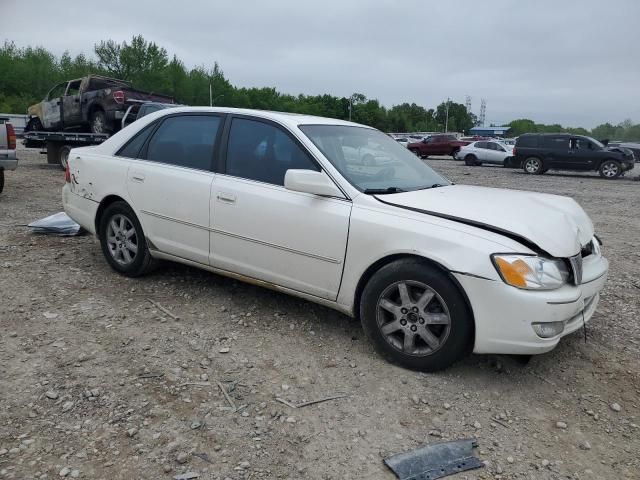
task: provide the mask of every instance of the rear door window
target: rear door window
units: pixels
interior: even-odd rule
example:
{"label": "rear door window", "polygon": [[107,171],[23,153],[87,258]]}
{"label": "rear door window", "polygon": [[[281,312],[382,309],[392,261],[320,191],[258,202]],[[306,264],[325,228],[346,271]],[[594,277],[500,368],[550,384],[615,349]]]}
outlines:
{"label": "rear door window", "polygon": [[220,116],[204,115],[181,115],[166,118],[158,128],[149,142],[146,155],[147,160],[183,167],[205,170],[211,170],[213,159],[213,154],[217,136],[221,121]]}

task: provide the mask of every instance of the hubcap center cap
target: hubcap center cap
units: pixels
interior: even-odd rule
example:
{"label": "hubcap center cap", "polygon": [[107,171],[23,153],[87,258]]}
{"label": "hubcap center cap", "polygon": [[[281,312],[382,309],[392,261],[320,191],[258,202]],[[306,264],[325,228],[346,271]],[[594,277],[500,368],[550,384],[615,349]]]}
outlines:
{"label": "hubcap center cap", "polygon": [[408,322],[415,323],[418,321],[418,316],[416,313],[412,312],[407,315]]}

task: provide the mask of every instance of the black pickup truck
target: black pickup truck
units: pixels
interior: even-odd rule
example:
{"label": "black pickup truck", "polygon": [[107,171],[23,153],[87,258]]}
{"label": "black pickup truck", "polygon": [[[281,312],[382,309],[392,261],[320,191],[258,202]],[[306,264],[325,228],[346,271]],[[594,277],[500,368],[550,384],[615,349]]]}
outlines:
{"label": "black pickup truck", "polygon": [[146,102],[174,103],[174,99],[167,96],[142,91],[134,88],[127,82],[116,79],[94,75],[61,83],[52,88],[41,102],[28,107],[29,120],[25,129],[26,132],[43,131],[82,130],[100,134],[109,134],[118,130],[125,113],[132,104]]}
{"label": "black pickup truck", "polygon": [[609,179],[617,178],[625,172],[634,168],[634,155],[631,150],[618,146],[608,147],[590,137],[562,133],[550,134],[525,134],[518,137],[513,152],[513,163],[523,168],[526,173],[533,174],[541,174],[550,169],[559,170],[590,171],[597,171],[603,177]]}

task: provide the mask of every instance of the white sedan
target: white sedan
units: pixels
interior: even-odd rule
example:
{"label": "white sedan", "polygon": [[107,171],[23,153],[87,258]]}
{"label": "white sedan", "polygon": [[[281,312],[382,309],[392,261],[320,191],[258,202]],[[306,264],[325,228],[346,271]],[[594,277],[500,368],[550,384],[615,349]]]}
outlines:
{"label": "white sedan", "polygon": [[[98,146],[74,149],[70,155],[62,195],[66,213],[99,239],[105,259],[115,271],[127,276],[141,276],[159,260],[175,261],[285,292],[358,317],[375,348],[386,357],[407,367],[426,370],[443,369],[470,351],[481,353],[533,354],[551,351],[563,336],[578,329],[593,316],[609,268],[589,217],[573,199],[553,195],[452,184],[388,136],[372,128],[339,120],[261,111],[181,106],[147,115]],[[389,161],[371,166],[344,154],[346,148],[382,149]]]}
{"label": "white sedan", "polygon": [[457,153],[455,158],[459,160],[464,160],[466,165],[471,166],[479,166],[485,163],[506,166],[508,165],[508,161],[513,155],[513,146],[507,145],[501,142],[493,140],[484,140],[471,143],[461,148]]}

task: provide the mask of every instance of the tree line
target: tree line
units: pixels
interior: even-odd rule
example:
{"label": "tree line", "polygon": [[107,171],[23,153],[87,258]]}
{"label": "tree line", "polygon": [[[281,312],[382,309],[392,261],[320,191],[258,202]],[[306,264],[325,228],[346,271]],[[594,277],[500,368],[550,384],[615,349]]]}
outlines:
{"label": "tree line", "polygon": [[[41,46],[19,48],[12,42],[6,40],[0,48],[0,113],[24,113],[28,106],[41,100],[55,84],[92,73],[114,77],[131,82],[135,88],[171,95],[180,103],[188,105],[210,105],[209,87],[211,83],[213,103],[219,106],[273,110],[348,119],[350,113],[353,121],[369,125],[388,132],[445,131],[467,132],[477,124],[477,117],[458,102],[443,102],[434,108],[428,108],[412,103],[405,103],[388,108],[358,92],[348,98],[331,95],[293,95],[280,92],[271,87],[257,88],[238,87],[231,84],[218,64],[188,68],[176,55],[170,56],[166,49],[137,35],[129,42],[101,41],[94,46],[94,57],[82,53],[72,57],[67,51],[58,57]],[[591,133],[599,138],[640,139],[640,126],[626,121],[619,125],[604,124],[597,127]],[[577,133],[590,133],[584,129],[566,129],[559,125],[543,125],[525,119],[512,121],[510,135],[541,131],[573,131]]]}

